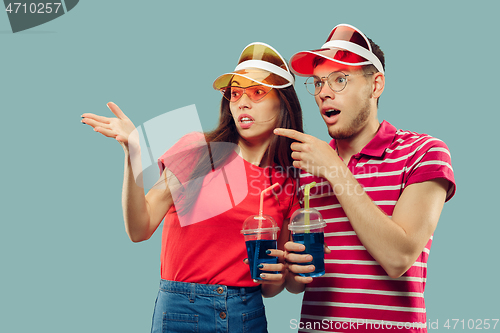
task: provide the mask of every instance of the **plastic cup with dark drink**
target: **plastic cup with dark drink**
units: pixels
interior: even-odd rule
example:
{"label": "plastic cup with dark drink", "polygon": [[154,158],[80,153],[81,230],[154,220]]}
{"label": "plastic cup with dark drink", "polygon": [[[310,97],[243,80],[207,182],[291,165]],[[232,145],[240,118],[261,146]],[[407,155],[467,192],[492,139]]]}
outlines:
{"label": "plastic cup with dark drink", "polygon": [[244,235],[251,275],[252,279],[261,280],[260,275],[262,273],[278,273],[275,271],[265,271],[258,266],[262,264],[277,264],[278,260],[277,257],[268,254],[267,250],[277,249],[277,234],[280,229],[272,217],[263,214],[263,197],[266,192],[279,185],[278,183],[277,183],[261,192],[261,203],[259,215],[256,215],[248,217],[243,224],[241,232]]}
{"label": "plastic cup with dark drink", "polygon": [[300,265],[315,265],[315,271],[308,273],[299,273],[300,276],[311,277],[316,277],[324,275],[325,271],[324,258],[324,228],[326,227],[326,223],[319,212],[313,208],[309,208],[309,189],[317,184],[314,181],[313,183],[306,185],[304,190],[305,194],[304,199],[304,208],[296,210],[292,215],[290,220],[289,229],[292,234],[292,238],[293,242],[303,244],[305,247],[305,251],[299,253],[302,254],[310,254],[313,258],[312,262],[304,263],[297,263]]}

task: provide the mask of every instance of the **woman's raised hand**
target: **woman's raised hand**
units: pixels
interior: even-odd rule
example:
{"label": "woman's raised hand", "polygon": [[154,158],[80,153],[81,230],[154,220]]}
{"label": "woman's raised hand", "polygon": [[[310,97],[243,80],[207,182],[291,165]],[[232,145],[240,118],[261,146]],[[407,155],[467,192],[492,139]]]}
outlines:
{"label": "woman's raised hand", "polygon": [[100,116],[90,113],[83,113],[81,122],[89,125],[94,128],[94,131],[98,132],[107,137],[116,139],[124,148],[124,149],[128,147],[128,141],[130,133],[136,128],[131,121],[114,102],[110,102],[106,105],[117,118],[111,118]]}

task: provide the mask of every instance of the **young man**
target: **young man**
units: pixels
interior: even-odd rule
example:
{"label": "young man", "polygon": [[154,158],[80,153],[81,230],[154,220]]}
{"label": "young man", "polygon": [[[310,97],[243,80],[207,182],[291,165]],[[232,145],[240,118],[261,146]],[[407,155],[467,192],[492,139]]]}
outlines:
{"label": "young man", "polygon": [[291,68],[298,76],[309,76],[306,85],[318,104],[320,113],[333,140],[328,144],[312,136],[285,129],[276,129],[275,134],[298,140],[291,146],[295,167],[302,169],[301,186],[314,181],[319,184],[310,190],[310,206],[319,210],[326,221],[325,236],[326,249],[325,262],[326,274],[317,278],[305,277],[297,274],[312,272],[315,266],[296,264],[311,262],[311,255],[297,254],[305,249],[304,245],[288,242],[285,246],[289,272],[286,289],[294,293],[305,291],[300,322],[296,325],[300,332],[353,332],[394,330],[398,332],[426,332],[426,318],[423,294],[426,280],[426,265],[433,235],[444,203],[454,195],[455,185],[449,150],[443,142],[428,135],[398,130],[386,121],[379,123],[377,116],[377,105],[385,84],[383,51],[359,30],[349,25],[341,24],[334,28],[321,50],[298,52],[290,60]]}

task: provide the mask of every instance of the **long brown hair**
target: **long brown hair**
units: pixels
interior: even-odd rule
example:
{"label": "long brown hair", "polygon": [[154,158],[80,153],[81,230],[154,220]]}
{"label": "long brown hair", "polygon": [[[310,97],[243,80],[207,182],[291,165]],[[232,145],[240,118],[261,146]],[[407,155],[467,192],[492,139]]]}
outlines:
{"label": "long brown hair", "polygon": [[[187,186],[183,191],[183,197],[181,207],[176,207],[178,214],[183,215],[190,211],[196,200],[202,185],[204,176],[211,171],[223,166],[229,157],[234,151],[234,146],[238,144],[239,136],[234,120],[230,111],[229,102],[226,98],[222,98],[220,110],[219,123],[216,129],[204,134],[209,149],[199,148],[195,153],[200,155],[197,163],[189,177],[189,182]],[[293,129],[303,133],[302,110],[297,95],[293,86],[289,86],[288,88],[276,89],[280,102],[280,111],[277,121],[277,127]],[[286,173],[286,177],[297,179],[299,172],[293,166],[293,160],[291,156],[292,151],[290,146],[293,140],[282,136],[274,136],[265,155],[266,160],[264,164],[268,166],[273,166],[273,164],[282,168]],[[210,144],[215,142],[229,143],[233,143],[234,145],[224,145]]]}

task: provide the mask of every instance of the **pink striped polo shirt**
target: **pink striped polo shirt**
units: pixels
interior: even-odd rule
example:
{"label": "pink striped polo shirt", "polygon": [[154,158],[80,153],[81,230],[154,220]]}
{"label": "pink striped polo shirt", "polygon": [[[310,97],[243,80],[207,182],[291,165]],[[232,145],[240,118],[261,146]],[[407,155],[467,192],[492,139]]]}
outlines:
{"label": "pink striped polo shirt", "polygon": [[[301,187],[313,181],[319,183],[310,191],[310,206],[319,210],[327,223],[325,230],[325,241],[332,251],[325,259],[326,274],[307,285],[303,300],[301,319],[297,324],[300,332],[380,332],[390,329],[396,332],[426,332],[426,313],[423,293],[425,287],[428,257],[432,241],[432,236],[423,251],[411,268],[401,277],[394,279],[389,277],[384,270],[367,251],[357,236],[333,192],[329,183],[324,179],[303,172],[301,176]],[[391,217],[395,206],[405,187],[411,184],[443,177],[450,182],[446,200],[450,199],[455,193],[455,183],[449,150],[444,142],[430,136],[407,131],[399,130],[384,120],[376,135],[360,152],[352,157],[348,165],[349,169],[376,205]],[[331,140],[330,145],[335,149],[335,141]]]}

